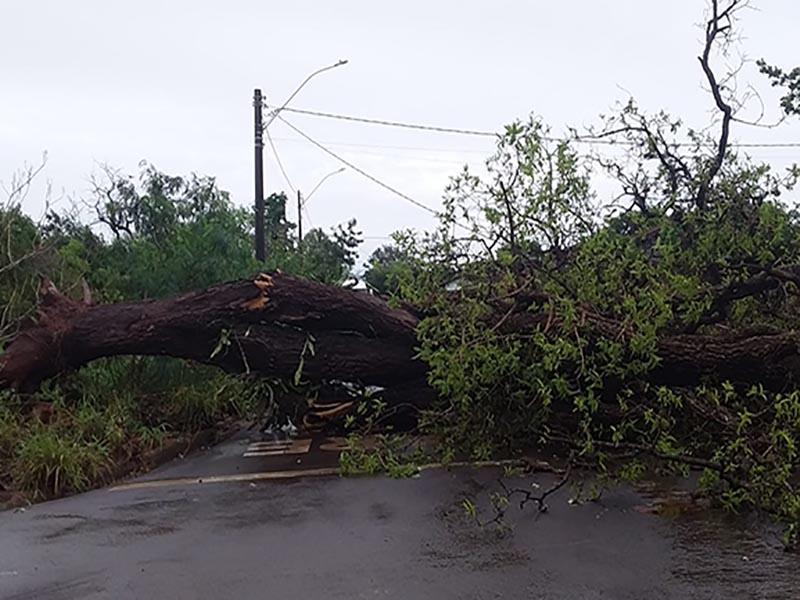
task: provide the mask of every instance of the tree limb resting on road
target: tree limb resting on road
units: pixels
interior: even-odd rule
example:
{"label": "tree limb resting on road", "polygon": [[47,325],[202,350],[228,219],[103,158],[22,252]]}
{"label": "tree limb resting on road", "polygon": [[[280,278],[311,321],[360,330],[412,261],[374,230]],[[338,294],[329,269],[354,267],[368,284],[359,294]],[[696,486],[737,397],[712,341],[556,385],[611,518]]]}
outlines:
{"label": "tree limb resting on road", "polygon": [[[415,357],[416,329],[421,319],[408,309],[394,308],[381,298],[343,288],[325,285],[276,271],[165,299],[94,306],[90,300],[75,301],[62,294],[48,280],[41,286],[39,316],[12,341],[0,357],[0,387],[30,390],[49,378],[80,367],[99,358],[123,355],[166,355],[214,365],[231,372],[248,372],[266,377],[292,379],[300,368],[303,379],[314,381],[349,381],[404,390],[402,401],[412,401],[415,388],[426,405],[432,397],[426,382],[427,366]],[[658,340],[659,366],[649,375],[654,382],[690,386],[708,376],[740,382],[758,382],[778,388],[800,378],[800,337],[794,332],[764,334],[696,334],[666,335]],[[493,317],[503,329],[555,332],[561,324],[548,313],[525,310],[509,316],[506,306]],[[620,340],[630,334],[624,323],[586,310],[580,319],[594,337]]]}

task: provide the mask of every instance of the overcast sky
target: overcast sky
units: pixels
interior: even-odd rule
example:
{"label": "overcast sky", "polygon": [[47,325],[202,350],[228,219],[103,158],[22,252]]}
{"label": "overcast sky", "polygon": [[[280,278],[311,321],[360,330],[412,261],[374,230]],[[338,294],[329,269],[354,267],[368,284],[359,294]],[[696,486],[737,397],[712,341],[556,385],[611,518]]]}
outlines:
{"label": "overcast sky", "polygon": [[[647,110],[665,109],[697,127],[708,122],[711,106],[697,61],[705,2],[701,0],[526,0],[405,0],[393,3],[363,0],[221,1],[1,0],[0,11],[4,25],[0,43],[0,180],[7,182],[15,169],[39,162],[43,151],[49,152],[45,176],[57,191],[76,198],[86,194],[89,177],[101,162],[135,174],[142,159],[171,174],[210,174],[243,206],[253,203],[252,92],[260,86],[269,102],[280,104],[310,72],[344,58],[349,64],[315,77],[291,103],[294,107],[359,116],[492,131],[513,120],[535,112],[558,131],[597,122],[597,115],[632,94]],[[492,139],[408,131],[287,114],[287,120],[343,157],[422,203],[437,208],[446,180],[466,162],[477,166],[492,150]],[[307,205],[311,225],[327,227],[354,217],[367,238],[366,252],[397,228],[431,226],[432,216],[349,170],[327,180]],[[759,0],[756,10],[743,13],[743,52],[789,67],[800,64],[797,39],[800,5],[797,0]],[[292,185],[307,192],[340,164],[277,121],[270,129]],[[734,137],[741,141],[800,141],[800,122],[769,131],[736,127]],[[267,193],[288,189],[268,146],[265,150]],[[754,156],[783,166],[798,155],[789,150],[753,150]],[[742,83],[755,82],[768,102],[776,103],[776,96],[751,66],[742,73]],[[27,200],[26,209],[34,215],[42,210],[43,179]]]}

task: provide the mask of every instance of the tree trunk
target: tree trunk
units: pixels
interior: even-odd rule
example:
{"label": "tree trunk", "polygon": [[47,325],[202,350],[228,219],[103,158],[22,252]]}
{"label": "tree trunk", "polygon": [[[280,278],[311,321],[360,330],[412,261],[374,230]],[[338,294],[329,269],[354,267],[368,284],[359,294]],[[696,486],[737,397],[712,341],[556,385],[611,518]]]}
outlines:
{"label": "tree trunk", "polygon": [[[235,372],[249,372],[277,378],[293,378],[299,368],[304,381],[351,381],[398,390],[392,401],[426,403],[433,397],[426,383],[426,365],[415,358],[417,315],[368,294],[330,286],[277,272],[164,299],[105,305],[70,300],[48,283],[43,286],[39,319],[12,342],[0,358],[0,387],[33,388],[45,379],[103,357],[122,355],[164,355],[194,360]],[[763,335],[723,336],[689,334],[662,338],[658,343],[659,365],[650,375],[652,381],[672,385],[694,385],[709,376],[739,382],[759,382],[777,389],[800,378],[799,339],[795,333]],[[549,316],[526,312],[497,322],[503,330],[542,329],[546,331],[558,326]],[[620,323],[588,312],[584,317],[594,335],[620,340],[629,335]]]}
{"label": "tree trunk", "polygon": [[278,378],[292,378],[300,367],[302,379],[359,381],[367,385],[390,386],[415,380],[425,381],[425,366],[414,358],[416,317],[405,310],[390,308],[388,304],[367,294],[329,286],[278,272],[246,280],[237,281],[167,299],[94,306],[69,300],[48,283],[43,286],[40,314],[37,324],[19,335],[0,358],[0,387],[31,388],[57,373],[72,370],[101,357],[124,355],[163,355],[189,359],[237,372],[250,372]]}

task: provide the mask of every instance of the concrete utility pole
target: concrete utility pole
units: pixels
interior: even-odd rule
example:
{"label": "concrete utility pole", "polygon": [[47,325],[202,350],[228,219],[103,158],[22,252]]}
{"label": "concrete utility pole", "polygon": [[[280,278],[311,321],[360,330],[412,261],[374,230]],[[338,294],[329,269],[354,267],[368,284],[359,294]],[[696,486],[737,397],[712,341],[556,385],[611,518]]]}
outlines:
{"label": "concrete utility pole", "polygon": [[[255,255],[257,260],[264,261],[266,257],[265,228],[264,184],[263,179],[263,133],[272,123],[311,79],[321,73],[347,64],[348,60],[340,60],[334,64],[317,70],[308,75],[305,79],[281,106],[269,113],[269,120],[264,125],[262,114],[263,101],[261,89],[255,88],[253,100],[255,123]],[[302,239],[302,226],[301,217],[298,216],[298,228],[299,238]],[[302,197],[298,190],[298,215],[302,207]]]}
{"label": "concrete utility pole", "polygon": [[298,232],[298,243],[302,241],[303,237],[302,218],[302,204],[303,204],[301,191],[298,188],[297,193],[297,210]]}
{"label": "concrete utility pole", "polygon": [[254,112],[255,154],[255,258],[260,261],[265,261],[266,257],[265,230],[264,224],[265,218],[263,168],[263,129],[262,111],[263,101],[260,89],[255,89],[253,99]]}

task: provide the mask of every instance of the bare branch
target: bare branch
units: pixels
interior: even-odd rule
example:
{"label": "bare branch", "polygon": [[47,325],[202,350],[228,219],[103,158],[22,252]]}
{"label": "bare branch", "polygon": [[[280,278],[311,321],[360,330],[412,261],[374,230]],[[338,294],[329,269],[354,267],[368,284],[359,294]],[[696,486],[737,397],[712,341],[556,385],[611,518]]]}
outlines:
{"label": "bare branch", "polygon": [[706,25],[705,42],[702,55],[698,58],[709,85],[717,108],[722,113],[722,119],[716,153],[712,160],[711,167],[701,183],[696,200],[699,208],[704,208],[707,202],[707,198],[711,183],[721,169],[728,148],[731,122],[733,118],[733,108],[722,96],[722,89],[710,64],[710,53],[720,37],[727,36],[732,26],[732,16],[736,10],[745,4],[744,0],[732,0],[725,9],[720,12],[719,7],[719,0],[712,0],[712,14]]}

